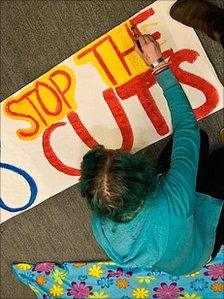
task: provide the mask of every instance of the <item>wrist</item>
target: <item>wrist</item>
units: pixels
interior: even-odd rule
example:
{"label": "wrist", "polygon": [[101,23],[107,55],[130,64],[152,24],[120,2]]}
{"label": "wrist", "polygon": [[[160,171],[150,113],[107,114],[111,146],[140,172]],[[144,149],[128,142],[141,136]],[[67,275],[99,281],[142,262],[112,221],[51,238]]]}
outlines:
{"label": "wrist", "polygon": [[155,74],[156,75],[161,72],[167,69],[169,69],[169,62],[168,64],[165,60],[158,65],[158,66],[153,69],[152,74]]}
{"label": "wrist", "polygon": [[164,65],[168,65],[168,63],[164,60],[160,62],[157,66],[153,68],[153,72],[154,71],[160,68],[161,67],[166,66]]}
{"label": "wrist", "polygon": [[150,66],[153,70],[160,65],[160,64],[165,62],[164,58],[161,56],[156,60],[152,60],[154,61],[151,63],[150,62]]}

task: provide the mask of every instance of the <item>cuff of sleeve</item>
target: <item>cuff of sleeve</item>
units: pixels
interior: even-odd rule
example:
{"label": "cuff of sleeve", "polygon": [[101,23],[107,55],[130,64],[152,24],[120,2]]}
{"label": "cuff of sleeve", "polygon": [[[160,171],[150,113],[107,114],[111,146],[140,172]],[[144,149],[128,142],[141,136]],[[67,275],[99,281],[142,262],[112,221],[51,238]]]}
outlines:
{"label": "cuff of sleeve", "polygon": [[178,82],[172,71],[169,69],[167,69],[156,75],[156,77],[157,81],[162,89],[165,90],[174,85],[178,83]]}

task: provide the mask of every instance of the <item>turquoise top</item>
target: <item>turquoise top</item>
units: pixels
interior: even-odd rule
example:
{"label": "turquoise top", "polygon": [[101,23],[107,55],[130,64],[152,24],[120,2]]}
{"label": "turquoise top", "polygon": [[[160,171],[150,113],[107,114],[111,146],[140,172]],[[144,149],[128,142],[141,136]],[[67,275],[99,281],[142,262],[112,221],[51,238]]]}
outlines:
{"label": "turquoise top", "polygon": [[126,223],[118,223],[108,219],[102,219],[93,213],[92,227],[95,238],[111,259],[118,264],[130,267],[153,267],[174,275],[180,275],[194,272],[202,268],[210,257],[213,250],[215,239],[215,233],[223,202],[219,200],[195,191],[199,157],[200,137],[198,125],[189,102],[181,86],[176,79],[171,70],[166,70],[157,75],[157,80],[163,91],[171,112],[173,131],[173,146],[170,169],[166,175],[158,177],[157,189],[154,193],[150,193],[144,205],[135,218]]}

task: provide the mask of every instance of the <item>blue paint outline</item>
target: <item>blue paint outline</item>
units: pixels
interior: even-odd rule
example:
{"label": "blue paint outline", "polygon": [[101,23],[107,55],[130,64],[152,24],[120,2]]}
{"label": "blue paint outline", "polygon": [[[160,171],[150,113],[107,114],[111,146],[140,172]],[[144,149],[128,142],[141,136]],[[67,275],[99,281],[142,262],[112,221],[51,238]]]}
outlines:
{"label": "blue paint outline", "polygon": [[12,165],[5,163],[0,163],[0,168],[2,168],[7,169],[16,173],[20,175],[26,180],[29,185],[31,194],[29,200],[27,204],[21,207],[17,208],[13,208],[9,207],[3,202],[2,198],[0,198],[0,208],[7,210],[5,211],[14,212],[22,211],[24,210],[31,206],[34,202],[36,198],[37,194],[38,191],[37,186],[34,180],[27,172],[22,169]]}

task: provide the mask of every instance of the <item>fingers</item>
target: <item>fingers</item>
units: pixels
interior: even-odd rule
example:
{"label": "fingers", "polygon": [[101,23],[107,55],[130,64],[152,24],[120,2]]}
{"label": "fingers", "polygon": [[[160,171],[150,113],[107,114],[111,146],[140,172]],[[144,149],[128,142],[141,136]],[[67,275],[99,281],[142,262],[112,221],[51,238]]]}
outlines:
{"label": "fingers", "polygon": [[138,37],[138,40],[142,48],[146,45],[147,42],[146,41],[144,36],[142,35]]}
{"label": "fingers", "polygon": [[143,60],[143,62],[144,60],[147,65],[148,65],[148,63],[143,52],[143,51],[140,50],[139,47],[136,42],[134,42],[135,46],[135,50],[140,56]]}
{"label": "fingers", "polygon": [[141,35],[139,36],[135,36],[134,40],[135,50],[145,62],[146,64],[150,66],[151,63],[156,61],[161,55],[159,45],[153,38],[151,35]]}
{"label": "fingers", "polygon": [[140,46],[140,51],[141,49],[144,53],[144,48],[145,50],[147,46],[151,44],[155,45],[155,47],[158,43],[149,35],[141,35],[143,36],[139,36],[136,40],[138,44],[139,42]]}
{"label": "fingers", "polygon": [[150,34],[146,34],[148,35],[144,35],[145,40],[146,44],[152,44],[156,45],[159,43],[155,40],[154,39]]}
{"label": "fingers", "polygon": [[154,43],[156,42],[150,34],[146,34],[148,35],[145,35],[146,39]]}
{"label": "fingers", "polygon": [[138,54],[142,57],[143,52],[139,49],[139,46],[138,46],[136,41],[134,41],[135,49]]}
{"label": "fingers", "polygon": [[139,41],[141,47],[142,47],[148,43],[150,42],[154,42],[155,44],[155,41],[150,34],[147,34],[141,35],[141,33],[137,27],[133,26],[131,29],[134,36],[135,41]]}
{"label": "fingers", "polygon": [[139,30],[136,26],[132,26],[131,29],[135,39],[138,39],[139,36],[141,36],[141,32]]}

